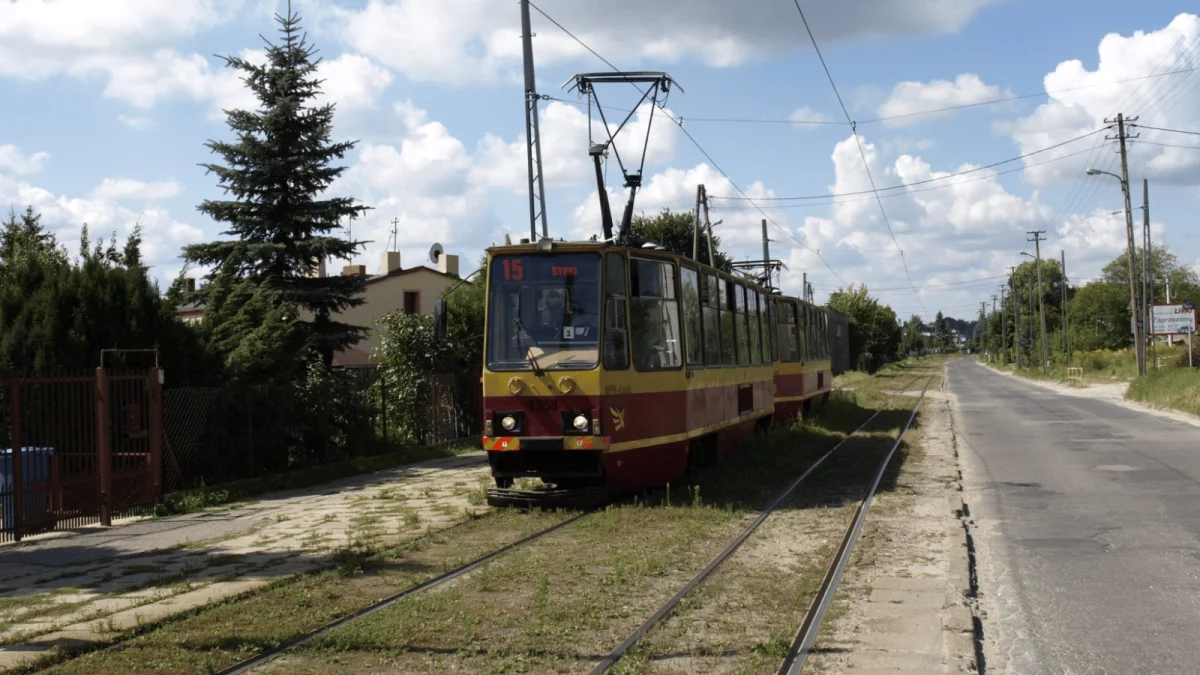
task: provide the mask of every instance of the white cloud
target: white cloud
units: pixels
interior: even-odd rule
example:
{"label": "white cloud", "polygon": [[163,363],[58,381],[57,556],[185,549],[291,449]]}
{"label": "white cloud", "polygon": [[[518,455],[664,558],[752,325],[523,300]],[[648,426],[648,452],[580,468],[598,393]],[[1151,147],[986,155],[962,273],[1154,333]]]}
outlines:
{"label": "white cloud", "polygon": [[[1188,129],[1200,126],[1200,89],[1194,86],[1200,74],[1194,73],[1151,78],[1118,84],[1111,83],[1159,73],[1200,67],[1200,51],[1193,48],[1200,35],[1200,16],[1184,13],[1175,17],[1165,29],[1149,32],[1138,31],[1127,37],[1113,32],[1099,41],[1097,69],[1089,71],[1080,60],[1063,61],[1043,81],[1051,99],[1030,115],[1014,122],[1007,128],[1024,153],[1049,146],[1098,128],[1121,112],[1128,116],[1138,116],[1140,125]],[[1200,152],[1135,143],[1129,153],[1130,173],[1166,183],[1190,185],[1200,180]],[[1103,169],[1115,164],[1110,148],[1099,148],[1076,159],[1032,168],[1024,176],[1034,184],[1043,185],[1064,180],[1077,181],[1091,162]],[[1036,163],[1088,148],[1104,139],[1079,142],[1029,159],[1026,163]],[[1178,143],[1178,135],[1144,130],[1141,140],[1165,143]]]}
{"label": "white cloud", "polygon": [[[176,219],[156,202],[175,196],[180,187],[172,182],[145,182],[126,178],[105,179],[84,198],[58,194],[27,182],[10,168],[0,165],[0,206],[20,210],[30,206],[42,216],[42,222],[72,254],[77,252],[79,239],[83,226],[87,225],[93,243],[100,239],[107,239],[115,233],[118,239],[129,235],[139,223],[142,228],[142,256],[152,268],[152,273],[161,283],[168,283],[182,266],[179,256],[181,245],[203,241],[204,233],[196,226]],[[133,201],[141,202],[136,208],[126,205]]]}
{"label": "white cloud", "polygon": [[1002,91],[998,86],[985,84],[976,74],[960,74],[953,82],[946,80],[933,80],[927,83],[908,81],[897,84],[886,101],[878,107],[877,114],[882,118],[903,116],[885,121],[887,126],[903,126],[917,124],[952,115],[950,111],[924,115],[912,114],[993,100],[1012,94]]}
{"label": "white cloud", "polygon": [[[594,167],[588,152],[588,121],[586,113],[574,106],[559,102],[551,102],[541,110],[539,126],[542,138],[542,157],[545,181],[548,187],[564,187],[585,184],[594,185]],[[667,164],[674,159],[680,131],[666,116],[675,114],[670,110],[654,112],[655,122],[650,122],[650,104],[644,104],[616,137],[616,153],[609,151],[608,170],[615,181],[620,181],[617,152],[629,171],[637,170],[649,127],[650,140],[646,148],[646,167]],[[527,189],[528,174],[525,135],[510,144],[489,133],[481,142],[481,158],[472,171],[472,181],[521,193]],[[593,139],[598,142],[607,140],[602,124],[597,120],[593,126]]]}
{"label": "white cloud", "polygon": [[0,145],[0,175],[9,174],[21,176],[38,173],[42,170],[49,155],[44,152],[38,152],[31,155],[24,155],[16,145]]}
{"label": "white cloud", "polygon": [[817,111],[807,106],[803,106],[793,111],[789,116],[789,120],[794,123],[800,128],[814,128],[831,123],[835,121],[831,116]]}
{"label": "white cloud", "polygon": [[375,107],[382,92],[389,87],[393,79],[392,73],[362,55],[345,53],[330,61],[323,61],[318,68],[317,78],[323,80],[321,102],[334,102],[338,107],[338,112]]}
{"label": "white cloud", "polygon": [[176,197],[182,190],[182,186],[173,181],[157,182],[150,183],[126,178],[106,178],[90,194],[91,198],[107,202],[141,201],[156,201]]}
{"label": "white cloud", "polygon": [[[724,0],[696,0],[690,3],[615,0],[605,3],[559,3],[550,14],[598,52],[620,61],[649,60],[666,63],[695,58],[715,67],[736,65],[755,58],[778,55],[807,42],[798,13],[790,3],[762,0],[731,3]],[[519,13],[515,5],[484,0],[370,0],[359,10],[334,10],[341,20],[343,39],[356,50],[414,79],[441,81],[486,81],[519,67],[521,52]],[[999,0],[914,0],[901,4],[886,0],[866,0],[854,3],[809,3],[806,14],[818,37],[825,43],[876,35],[931,34],[957,31],[983,8]],[[592,57],[580,46],[536,13],[532,17],[538,63]]]}

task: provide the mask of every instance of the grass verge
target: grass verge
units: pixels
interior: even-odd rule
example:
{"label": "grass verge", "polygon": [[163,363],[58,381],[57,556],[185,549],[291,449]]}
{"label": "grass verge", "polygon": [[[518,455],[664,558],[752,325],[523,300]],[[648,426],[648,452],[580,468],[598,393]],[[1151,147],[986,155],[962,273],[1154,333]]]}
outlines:
{"label": "grass verge", "polygon": [[1144,377],[1138,378],[1132,382],[1126,393],[1126,399],[1159,407],[1177,410],[1195,415],[1200,415],[1200,369],[1192,368],[1169,367],[1151,371]]}

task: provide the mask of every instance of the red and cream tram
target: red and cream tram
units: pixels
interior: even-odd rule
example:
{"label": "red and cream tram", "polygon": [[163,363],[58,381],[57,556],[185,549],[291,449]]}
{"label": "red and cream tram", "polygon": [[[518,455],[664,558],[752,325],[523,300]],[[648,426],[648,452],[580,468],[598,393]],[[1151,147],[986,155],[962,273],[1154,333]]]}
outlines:
{"label": "red and cream tram", "polygon": [[540,243],[493,247],[487,251],[487,318],[483,380],[484,442],[497,488],[489,491],[489,501],[497,504],[532,499],[530,492],[511,489],[515,478],[534,477],[554,488],[539,493],[566,500],[601,501],[610,493],[659,486],[679,476],[691,466],[733,451],[757,426],[788,419],[828,396],[831,376],[825,312],[809,303],[777,294],[743,279],[660,250],[636,249],[595,242],[553,242],[544,238]]}

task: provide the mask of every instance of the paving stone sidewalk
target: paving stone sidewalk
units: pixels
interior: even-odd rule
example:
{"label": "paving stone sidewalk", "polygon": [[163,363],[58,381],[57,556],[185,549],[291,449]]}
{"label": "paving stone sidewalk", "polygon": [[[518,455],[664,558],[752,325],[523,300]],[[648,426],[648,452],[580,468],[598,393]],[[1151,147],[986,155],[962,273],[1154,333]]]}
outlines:
{"label": "paving stone sidewalk", "polygon": [[308,489],[268,494],[250,503],[212,511],[138,522],[106,529],[87,529],[61,536],[0,547],[0,671],[20,665],[57,646],[78,647],[110,640],[121,631],[251,591],[286,577],[328,566],[335,551],[352,546],[392,545],[457,524],[487,509],[484,496],[491,477],[481,451],[356,477]]}

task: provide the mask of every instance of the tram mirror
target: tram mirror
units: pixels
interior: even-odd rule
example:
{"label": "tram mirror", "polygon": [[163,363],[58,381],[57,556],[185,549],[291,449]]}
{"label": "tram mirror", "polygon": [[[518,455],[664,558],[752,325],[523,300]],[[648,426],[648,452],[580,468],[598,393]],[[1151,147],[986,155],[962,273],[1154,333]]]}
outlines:
{"label": "tram mirror", "polygon": [[434,312],[434,337],[440,340],[446,336],[447,328],[447,301],[444,299],[440,299],[435,303]]}

